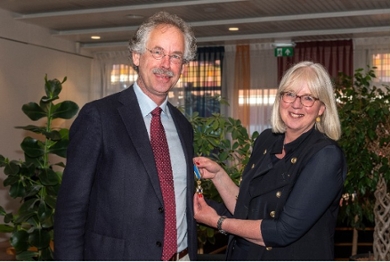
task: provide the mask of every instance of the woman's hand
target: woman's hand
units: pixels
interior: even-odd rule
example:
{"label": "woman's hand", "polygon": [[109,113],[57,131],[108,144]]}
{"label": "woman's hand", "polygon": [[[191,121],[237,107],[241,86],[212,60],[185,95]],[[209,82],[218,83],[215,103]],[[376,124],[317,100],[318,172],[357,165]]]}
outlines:
{"label": "woman's hand", "polygon": [[197,222],[200,223],[210,226],[215,228],[216,227],[219,216],[214,209],[207,204],[202,194],[195,193],[193,201],[194,205],[194,217]]}
{"label": "woman's hand", "polygon": [[224,172],[223,168],[220,165],[213,161],[205,157],[195,157],[193,160],[194,163],[198,168],[201,174],[202,179],[214,179],[217,175],[218,173],[223,172]]}

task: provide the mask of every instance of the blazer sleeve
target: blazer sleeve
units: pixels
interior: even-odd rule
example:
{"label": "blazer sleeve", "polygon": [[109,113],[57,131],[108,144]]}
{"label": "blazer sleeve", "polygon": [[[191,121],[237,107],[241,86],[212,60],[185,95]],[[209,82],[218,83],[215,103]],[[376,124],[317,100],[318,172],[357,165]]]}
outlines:
{"label": "blazer sleeve", "polygon": [[96,167],[98,163],[99,155],[101,144],[101,121],[96,109],[92,104],[86,104],[80,111],[78,116],[75,120],[70,129],[70,142],[67,152],[67,162],[57,200],[54,227],[54,256],[55,260],[83,260],[84,238],[86,218],[89,198]]}

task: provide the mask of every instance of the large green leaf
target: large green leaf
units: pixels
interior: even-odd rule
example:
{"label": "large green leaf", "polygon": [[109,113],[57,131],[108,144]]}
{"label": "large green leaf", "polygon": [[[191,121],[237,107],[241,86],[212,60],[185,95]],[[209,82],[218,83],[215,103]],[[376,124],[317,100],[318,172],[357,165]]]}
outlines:
{"label": "large green leaf", "polygon": [[52,99],[58,97],[60,93],[62,90],[62,83],[64,83],[67,79],[67,77],[64,77],[63,81],[61,82],[57,79],[47,80],[47,76],[45,76],[45,89],[46,97]]}
{"label": "large green leaf", "polygon": [[22,204],[19,209],[19,215],[23,216],[26,212],[34,211],[35,204],[38,203],[39,199],[37,198],[27,198]]}
{"label": "large green leaf", "polygon": [[16,183],[18,183],[20,176],[18,175],[8,175],[8,177],[4,180],[3,185],[6,187],[12,185]]}
{"label": "large green leaf", "polygon": [[43,127],[41,127],[33,125],[28,125],[26,126],[16,126],[15,128],[21,129],[33,132],[38,134],[42,134],[47,130]]}
{"label": "large green leaf", "polygon": [[22,199],[25,195],[25,191],[26,192],[24,183],[23,182],[23,181],[18,180],[17,183],[12,184],[10,187],[9,195],[13,198],[21,197]]}
{"label": "large green leaf", "polygon": [[30,190],[26,192],[25,198],[28,198],[33,196],[37,194],[41,189],[42,187],[43,189],[43,185],[39,184],[34,184],[36,185],[32,185],[29,189]]}
{"label": "large green leaf", "polygon": [[56,130],[52,130],[51,132],[46,132],[44,133],[48,140],[49,139],[54,141],[58,141],[61,140],[61,136],[60,132]]}
{"label": "large green leaf", "polygon": [[58,118],[66,119],[70,119],[76,115],[79,109],[78,105],[75,102],[71,101],[64,101],[60,103],[59,103],[53,107],[52,113],[52,117],[53,119]]}
{"label": "large green leaf", "polygon": [[10,242],[11,244],[15,249],[17,253],[27,250],[29,246],[28,241],[28,232],[24,230],[21,230],[13,232],[10,238]]}
{"label": "large green leaf", "polygon": [[31,157],[34,158],[38,157],[43,156],[45,152],[42,146],[40,145],[43,143],[38,140],[31,137],[25,137],[22,143],[21,142],[21,146],[25,153],[26,154]]}
{"label": "large green leaf", "polygon": [[44,199],[46,204],[53,209],[55,209],[56,205],[56,198],[53,197],[49,195],[46,195]]}
{"label": "large green leaf", "polygon": [[31,120],[35,121],[47,116],[46,112],[36,103],[35,102],[32,102],[25,104],[22,106],[22,110]]}
{"label": "large green leaf", "polygon": [[41,223],[53,215],[54,210],[48,206],[46,204],[44,201],[40,201],[38,209],[38,218]]}
{"label": "large green leaf", "polygon": [[63,128],[59,130],[59,132],[61,136],[62,140],[63,139],[69,140],[69,129],[65,128]]}
{"label": "large green leaf", "polygon": [[15,223],[22,223],[29,220],[31,217],[36,216],[36,212],[38,211],[35,210],[26,210],[23,212],[19,212],[19,216],[16,218]]}
{"label": "large green leaf", "polygon": [[42,184],[46,186],[59,184],[60,181],[56,173],[56,172],[49,168],[41,170],[40,170],[39,174],[39,178]]}
{"label": "large green leaf", "polygon": [[37,228],[30,234],[28,239],[32,246],[36,247],[36,248],[40,249],[44,248],[49,247],[50,241],[50,235],[47,230],[43,229],[39,229]]}
{"label": "large green leaf", "polygon": [[50,148],[49,152],[65,158],[66,157],[67,149],[69,142],[68,140],[64,139],[59,141],[58,141]]}
{"label": "large green leaf", "polygon": [[5,165],[4,172],[5,174],[9,176],[12,175],[18,175],[20,170],[20,163],[17,161],[13,160],[11,161]]}

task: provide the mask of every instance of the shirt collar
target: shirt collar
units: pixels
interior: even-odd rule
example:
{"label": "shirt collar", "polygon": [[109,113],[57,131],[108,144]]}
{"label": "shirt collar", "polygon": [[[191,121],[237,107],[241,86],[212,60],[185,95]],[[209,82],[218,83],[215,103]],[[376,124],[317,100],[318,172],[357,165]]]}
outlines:
{"label": "shirt collar", "polygon": [[[138,85],[137,82],[134,82],[133,87],[135,93],[141,110],[142,116],[145,117],[151,113],[158,105],[145,94]],[[163,116],[164,114],[170,117],[169,111],[167,106],[168,98],[168,96],[163,103],[160,106],[163,112]]]}

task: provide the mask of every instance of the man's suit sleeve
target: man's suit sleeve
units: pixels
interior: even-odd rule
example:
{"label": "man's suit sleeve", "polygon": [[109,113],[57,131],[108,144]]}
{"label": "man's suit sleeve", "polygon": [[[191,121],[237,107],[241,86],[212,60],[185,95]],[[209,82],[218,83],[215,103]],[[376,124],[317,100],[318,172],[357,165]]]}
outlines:
{"label": "man's suit sleeve", "polygon": [[91,104],[87,104],[82,109],[72,125],[70,129],[70,142],[67,152],[67,162],[57,200],[54,227],[54,260],[83,260],[85,226],[90,192],[93,181],[96,168],[98,161],[101,144],[101,121],[96,109]]}

